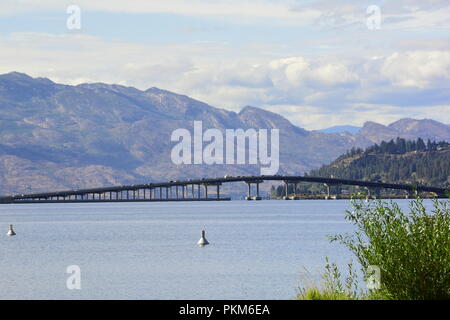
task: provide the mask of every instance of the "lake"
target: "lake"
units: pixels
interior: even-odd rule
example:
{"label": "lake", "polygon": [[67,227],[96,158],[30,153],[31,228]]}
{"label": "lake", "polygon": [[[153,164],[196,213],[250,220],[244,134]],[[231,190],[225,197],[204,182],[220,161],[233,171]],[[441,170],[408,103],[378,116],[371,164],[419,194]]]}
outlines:
{"label": "lake", "polygon": [[[0,205],[0,299],[293,299],[301,280],[318,278],[318,272],[323,270],[326,256],[343,267],[353,258],[348,250],[339,244],[330,244],[327,235],[352,231],[353,226],[343,218],[349,206],[348,200],[312,201],[263,201],[124,203],[46,204],[22,204]],[[81,290],[68,290],[65,284],[69,274],[65,272],[69,265],[78,265],[81,271]],[[201,248],[196,245],[204,228],[209,245]],[[9,223],[14,223],[15,237],[6,236]],[[400,200],[401,207],[407,207],[407,200]]]}

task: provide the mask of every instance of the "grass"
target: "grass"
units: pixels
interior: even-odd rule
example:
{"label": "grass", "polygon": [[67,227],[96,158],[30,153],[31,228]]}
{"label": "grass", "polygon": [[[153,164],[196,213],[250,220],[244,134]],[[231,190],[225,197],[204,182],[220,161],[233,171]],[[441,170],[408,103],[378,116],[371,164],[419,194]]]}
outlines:
{"label": "grass", "polygon": [[300,294],[297,298],[299,300],[356,300],[351,296],[347,295],[344,293],[322,290],[318,288],[309,288],[304,292]]}
{"label": "grass", "polygon": [[341,273],[335,263],[330,263],[327,256],[326,259],[325,272],[321,275],[323,283],[319,286],[308,278],[304,281],[310,284],[300,288],[297,297],[298,300],[355,300],[359,297],[358,284],[355,271],[354,271],[352,263],[348,263],[348,274],[344,282],[341,281]]}

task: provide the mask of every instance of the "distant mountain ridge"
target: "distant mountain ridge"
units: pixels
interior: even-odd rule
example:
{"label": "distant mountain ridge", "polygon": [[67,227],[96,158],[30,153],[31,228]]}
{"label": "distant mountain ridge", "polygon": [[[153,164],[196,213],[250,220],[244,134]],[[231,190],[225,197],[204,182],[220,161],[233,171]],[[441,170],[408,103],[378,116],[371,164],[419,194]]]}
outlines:
{"label": "distant mountain ridge", "polygon": [[357,134],[366,138],[377,144],[382,141],[387,141],[399,137],[411,140],[413,140],[419,137],[425,140],[438,141],[450,141],[450,126],[447,125],[434,120],[428,119],[418,120],[409,118],[405,118],[397,121],[386,126],[373,122],[366,122],[363,127]]}
{"label": "distant mountain ridge", "polygon": [[174,144],[170,140],[171,132],[178,128],[192,129],[194,119],[203,121],[203,128],[233,129],[242,128],[270,129],[275,128],[280,129],[280,174],[301,174],[331,161],[352,147],[367,147],[379,139],[378,128],[383,131],[382,137],[397,135],[432,137],[450,141],[450,127],[436,122],[409,119],[386,126],[368,123],[356,134],[345,132],[326,133],[318,131],[309,131],[298,127],[282,116],[265,110],[248,106],[238,113],[214,107],[186,96],[155,88],[144,90],[113,84],[96,83],[82,84],[74,86],[59,84],[45,78],[33,78],[21,73],[14,72],[0,75],[0,194],[17,193],[91,187],[208,176],[259,174],[259,167],[255,165],[176,165],[171,162],[170,151]]}
{"label": "distant mountain ridge", "polygon": [[355,134],[359,132],[359,129],[360,131],[362,127],[347,125],[336,125],[338,126],[334,126],[327,128],[319,130],[320,132],[329,133],[336,133],[347,132],[353,134]]}

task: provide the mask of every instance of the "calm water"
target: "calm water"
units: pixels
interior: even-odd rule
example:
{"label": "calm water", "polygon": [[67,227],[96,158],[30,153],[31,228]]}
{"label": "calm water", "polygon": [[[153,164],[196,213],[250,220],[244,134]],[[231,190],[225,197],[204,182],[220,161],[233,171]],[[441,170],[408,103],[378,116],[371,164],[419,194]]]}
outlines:
{"label": "calm water", "polygon": [[[0,205],[0,299],[289,299],[295,297],[300,280],[305,278],[305,267],[314,275],[323,268],[325,255],[344,266],[352,258],[346,249],[337,244],[331,244],[325,236],[352,230],[352,226],[344,219],[344,212],[348,207],[348,200],[332,201],[271,201],[249,202],[242,201],[198,203],[140,203]],[[66,285],[68,265],[78,265],[81,269],[81,290],[67,290]],[[202,229],[206,229],[206,237],[211,244],[202,248],[196,246]],[[6,237],[9,222],[13,223],[17,236]],[[401,201],[402,206],[407,206],[407,201]]]}

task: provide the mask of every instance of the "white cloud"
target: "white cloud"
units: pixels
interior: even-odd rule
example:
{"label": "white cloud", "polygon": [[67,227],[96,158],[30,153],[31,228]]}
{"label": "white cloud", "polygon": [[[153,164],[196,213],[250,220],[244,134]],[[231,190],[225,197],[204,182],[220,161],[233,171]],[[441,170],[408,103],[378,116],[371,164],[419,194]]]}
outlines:
{"label": "white cloud", "polygon": [[332,54],[320,55],[296,53],[282,55],[273,53],[265,54],[276,46],[269,43],[249,43],[236,48],[224,42],[199,42],[183,44],[152,45],[118,40],[108,41],[91,35],[80,33],[69,34],[15,33],[8,36],[0,36],[1,58],[0,72],[21,71],[35,76],[48,77],[57,82],[76,84],[83,82],[106,82],[134,86],[143,89],[153,86],[185,94],[216,106],[236,110],[245,105],[262,106],[272,111],[279,112],[295,123],[312,130],[338,124],[349,124],[360,125],[368,119],[385,123],[407,116],[420,118],[431,117],[450,124],[450,90],[450,47],[441,45],[440,50],[432,49],[415,50],[415,45],[408,44],[407,51],[384,48],[369,55],[353,55],[347,46],[342,55]]}
{"label": "white cloud", "polygon": [[382,66],[381,73],[390,80],[393,84],[401,86],[409,86],[421,88],[426,88],[432,86],[439,87],[443,86],[450,87],[450,51],[415,51],[403,53],[395,53],[386,58]]}
{"label": "white cloud", "polygon": [[[255,19],[267,23],[269,18],[273,23],[302,25],[310,23],[321,15],[319,11],[312,9],[306,9],[299,12],[291,11],[292,0],[280,0],[276,1],[264,0],[166,0],[162,1],[158,0],[130,0],[126,1],[118,0],[79,0],[75,1],[63,0],[40,0],[39,2],[32,0],[3,0],[0,4],[0,14],[9,15],[21,13],[35,13],[45,11],[60,11],[65,13],[67,6],[74,4],[80,7],[82,11],[112,12],[124,14],[129,13],[161,13],[193,16],[214,17],[214,19],[219,19],[233,17],[241,23],[247,23],[253,21],[247,19]],[[247,20],[241,20],[244,16]]]}

